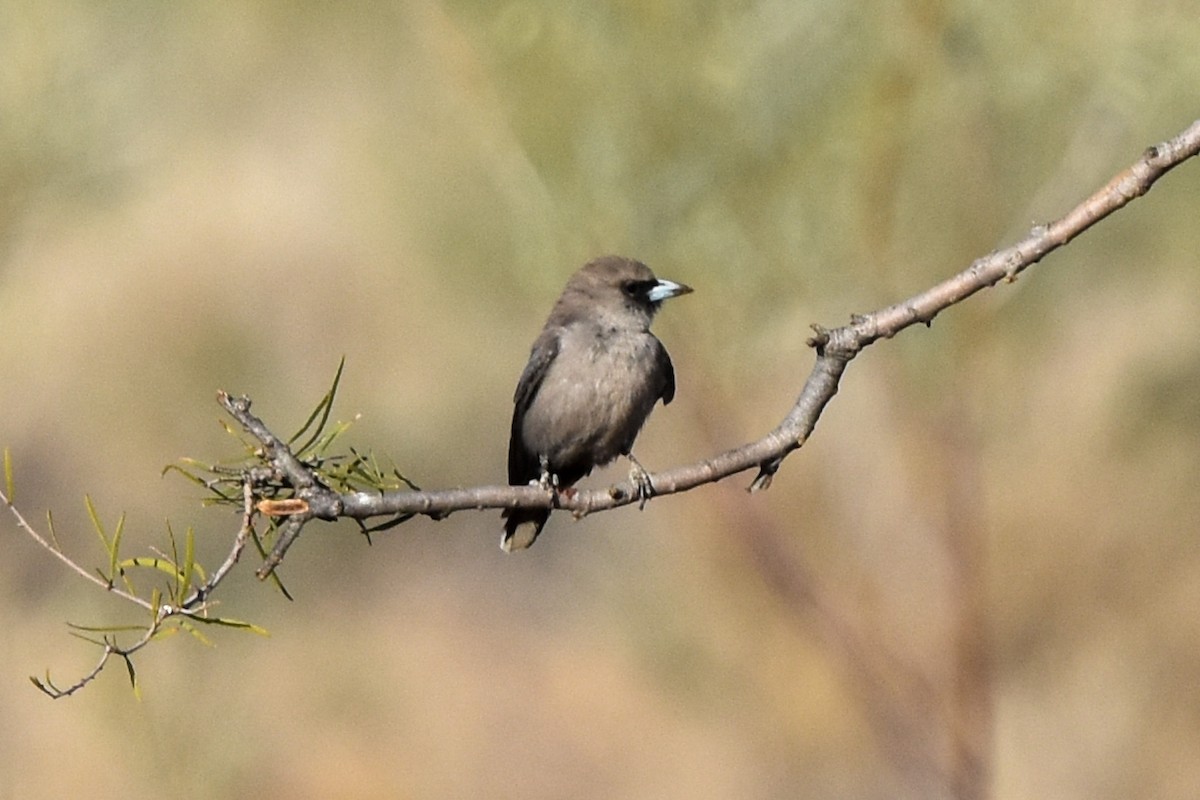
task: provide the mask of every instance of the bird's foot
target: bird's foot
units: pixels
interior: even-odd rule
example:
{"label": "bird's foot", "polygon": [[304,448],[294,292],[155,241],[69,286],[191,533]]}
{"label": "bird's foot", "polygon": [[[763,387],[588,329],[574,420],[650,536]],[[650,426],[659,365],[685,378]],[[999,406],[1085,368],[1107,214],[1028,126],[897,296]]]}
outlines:
{"label": "bird's foot", "polygon": [[639,510],[643,509],[646,503],[655,493],[653,485],[649,474],[630,452],[627,457],[631,463],[629,478],[635,489],[636,495],[639,501]]}
{"label": "bird's foot", "polygon": [[[578,491],[575,487],[567,486],[568,487],[555,488],[553,498],[554,507],[559,508],[562,500],[571,501],[578,495]],[[573,516],[577,519],[581,518],[586,512],[581,512],[579,509],[572,511]]]}
{"label": "bird's foot", "polygon": [[539,458],[540,468],[540,473],[536,484],[548,493],[558,488],[558,476],[550,471],[548,461],[544,456]]}

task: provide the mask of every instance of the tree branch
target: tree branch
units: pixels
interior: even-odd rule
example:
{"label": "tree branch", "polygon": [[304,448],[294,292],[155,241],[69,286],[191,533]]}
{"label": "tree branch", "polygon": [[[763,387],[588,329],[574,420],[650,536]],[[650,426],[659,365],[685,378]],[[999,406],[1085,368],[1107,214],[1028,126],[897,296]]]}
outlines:
{"label": "tree branch", "polygon": [[[386,530],[418,514],[440,519],[455,511],[471,509],[546,508],[569,510],[577,517],[638,502],[636,487],[623,481],[602,489],[549,492],[537,486],[489,486],[422,492],[397,472],[385,475],[370,458],[351,450],[351,457],[321,455],[345,426],[326,434],[325,427],[338,379],[298,435],[297,439],[319,419],[309,440],[294,450],[250,412],[251,400],[218,392],[219,403],[259,445],[251,449],[249,463],[240,468],[205,467],[217,477],[203,481],[184,467],[173,467],[214,494],[217,502],[241,505],[243,521],[224,562],[207,578],[193,560],[192,530],[188,531],[184,557],[179,557],[172,534],[172,555],[150,558],[119,558],[120,526],[110,539],[93,512],[93,522],[109,555],[108,573],[94,574],[60,550],[50,519],[48,537],[29,524],[12,503],[12,469],[8,452],[4,453],[5,484],[0,497],[21,530],[82,577],[151,614],[150,622],[132,626],[100,628],[75,627],[78,634],[102,648],[98,663],[81,678],[65,688],[35,677],[33,683],[50,697],[66,697],[78,692],[98,676],[116,655],[126,663],[132,685],[137,686],[131,656],[162,635],[180,628],[203,640],[197,625],[212,624],[264,633],[261,628],[239,620],[210,616],[213,594],[235,566],[250,539],[263,551],[255,526],[256,514],[274,518],[274,543],[257,575],[269,578],[310,520],[392,518],[363,532]],[[816,350],[816,361],[794,405],[777,427],[761,438],[695,463],[650,475],[655,495],[679,493],[754,468],[759,469],[748,490],[766,489],[785,458],[807,441],[829,401],[834,397],[846,367],[866,347],[920,322],[928,326],[941,311],[1000,281],[1008,281],[1113,212],[1146,193],[1164,173],[1200,152],[1200,119],[1171,140],[1148,149],[1141,158],[1055,222],[1034,227],[1019,243],[981,258],[956,275],[907,300],[866,315],[853,315],[849,325],[827,330],[816,325],[808,344]],[[124,571],[138,568],[154,569],[169,576],[166,596],[157,588],[148,599],[136,595]],[[120,646],[115,636],[124,630],[141,633],[132,644]],[[369,486],[373,491],[338,491],[330,487]],[[240,497],[223,489],[231,482],[240,486]],[[401,482],[413,491],[390,490]],[[81,634],[102,632],[100,640]]]}
{"label": "tree branch", "polygon": [[[882,338],[889,338],[917,323],[928,326],[939,313],[985,288],[1015,280],[1020,273],[1118,209],[1146,193],[1163,174],[1200,151],[1200,119],[1172,139],[1147,149],[1142,157],[1056,221],[1035,227],[1018,243],[978,259],[963,271],[908,299],[869,314],[853,316],[849,325],[827,330],[817,326],[808,342],[817,352],[816,362],[794,405],[782,422],[764,437],[690,465],[677,467],[650,476],[656,496],[678,493],[757,467],[758,473],[748,488],[753,491],[767,488],[785,458],[807,441],[828,402],[833,398],[847,365],[865,348]],[[548,492],[538,486],[489,486],[434,491],[336,492],[326,487],[312,467],[296,457],[250,410],[249,397],[234,398],[221,391],[218,399],[227,412],[262,445],[261,457],[287,485],[285,489],[299,504],[267,500],[257,506],[263,514],[291,516],[270,557],[259,571],[260,578],[270,574],[306,522],[314,518],[329,520],[344,517],[362,520],[380,516],[404,517],[419,514],[438,518],[465,509],[550,508],[569,510],[577,517],[637,502],[636,488],[629,482],[618,482],[605,489],[579,489],[569,493]]]}

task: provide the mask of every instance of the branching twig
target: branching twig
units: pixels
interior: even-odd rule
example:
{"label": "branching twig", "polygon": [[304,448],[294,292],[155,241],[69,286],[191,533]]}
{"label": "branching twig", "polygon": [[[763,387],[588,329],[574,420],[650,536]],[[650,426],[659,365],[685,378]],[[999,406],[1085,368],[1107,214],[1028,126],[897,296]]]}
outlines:
{"label": "branching twig", "polygon": [[31,677],[32,684],[53,699],[68,697],[83,689],[97,677],[106,667],[112,656],[119,656],[125,662],[132,686],[137,689],[136,676],[131,657],[135,653],[145,647],[160,631],[165,620],[174,613],[168,606],[162,606],[156,614],[153,623],[146,628],[140,638],[130,646],[120,647],[112,636],[106,636],[98,643],[102,645],[102,653],[94,667],[70,686],[60,687],[54,684],[47,672],[44,678]]}
{"label": "branching twig", "polygon": [[[75,572],[110,593],[151,613],[151,621],[144,626],[93,628],[72,625],[75,634],[101,647],[101,655],[91,670],[67,687],[56,686],[47,671],[43,678],[31,677],[32,684],[53,699],[71,696],[88,685],[107,667],[113,656],[118,656],[125,663],[131,684],[136,692],[138,687],[132,656],[162,634],[175,631],[167,624],[171,621],[202,639],[191,623],[217,624],[265,633],[261,628],[238,620],[211,616],[209,598],[236,563],[247,541],[253,534],[254,503],[250,480],[245,481],[243,524],[225,561],[207,580],[187,594],[186,586],[193,569],[189,557],[182,566],[175,560],[162,558],[117,560],[117,541],[108,542],[112,562],[120,565],[107,580],[91,572],[62,551],[54,537],[44,536],[26,520],[10,499],[12,491],[10,479],[5,490],[0,491],[0,499],[14,517],[18,527]],[[116,576],[123,576],[126,569],[137,566],[160,567],[175,576],[179,602],[162,602],[162,593],[155,589],[149,600],[116,586]],[[116,630],[135,630],[141,633],[132,644],[120,645],[116,638]],[[6,477],[11,478],[11,463],[6,450],[4,455]],[[104,632],[99,640],[82,632]]]}

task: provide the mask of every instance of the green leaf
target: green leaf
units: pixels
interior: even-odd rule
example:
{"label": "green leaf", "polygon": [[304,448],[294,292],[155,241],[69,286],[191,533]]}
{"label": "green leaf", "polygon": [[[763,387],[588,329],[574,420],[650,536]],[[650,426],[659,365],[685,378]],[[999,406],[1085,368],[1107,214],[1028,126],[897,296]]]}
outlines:
{"label": "green leaf", "polygon": [[184,595],[180,589],[186,579],[179,567],[179,557],[178,548],[172,525],[168,519],[166,525],[170,545],[171,555],[171,560],[175,568],[175,577],[173,597],[176,602],[181,602]]}
{"label": "green leaf", "polygon": [[118,555],[120,543],[122,537],[126,516],[123,512],[119,518],[113,537],[110,550],[109,577],[110,582],[115,580],[118,573],[117,568]]}
{"label": "green leaf", "polygon": [[245,630],[266,637],[270,637],[270,633],[264,628],[258,625],[241,620],[223,617],[193,617],[192,620],[196,622]]}
{"label": "green leaf", "polygon": [[180,581],[182,578],[178,569],[167,559],[156,557],[140,556],[126,559],[119,562],[119,566],[123,571],[133,567],[137,567],[151,569],[155,569],[166,574],[176,581]]}
{"label": "green leaf", "polygon": [[[284,597],[290,601],[294,601],[293,597],[287,589],[279,577],[277,570],[272,570],[270,577],[271,583],[282,593]],[[261,558],[267,558],[269,554],[257,530],[252,527],[252,540]],[[274,524],[271,524],[271,530],[275,529]]]}
{"label": "green leaf", "polygon": [[5,492],[8,505],[12,505],[14,501],[14,492],[13,469],[11,455],[9,448],[5,446],[4,451],[4,466]]}
{"label": "green leaf", "polygon": [[185,536],[185,553],[184,564],[182,568],[183,577],[178,593],[179,603],[186,597],[191,589],[192,581],[192,574],[195,567],[195,551],[194,532],[193,528],[189,526],[186,531]]}
{"label": "green leaf", "polygon": [[57,686],[51,680],[49,669],[46,669],[44,681],[35,676],[29,676],[32,683],[41,691],[53,698],[57,698],[61,696],[61,692]]}
{"label": "green leaf", "polygon": [[171,556],[172,562],[177,566],[179,562],[179,557],[177,545],[172,526],[168,519],[166,523],[171,551]]}
{"label": "green leaf", "polygon": [[119,565],[122,562],[118,562],[118,574],[120,575],[121,581],[127,593],[134,596],[137,596],[137,591],[129,575],[124,568]]}
{"label": "green leaf", "polygon": [[343,371],[345,363],[345,355],[340,361],[332,384],[330,388],[301,428],[287,442],[289,448],[297,440],[306,433],[318,416],[320,416],[320,420],[311,436],[305,444],[291,450],[299,457],[309,449],[320,437],[330,414]]}
{"label": "green leaf", "polygon": [[324,454],[333,444],[342,435],[352,426],[353,422],[349,421],[345,422],[339,421],[327,432],[316,441],[309,443],[308,447],[316,454]]}
{"label": "green leaf", "polygon": [[[184,468],[178,464],[168,464],[161,471],[160,476],[164,476],[169,472],[173,471],[178,473],[188,480],[208,489],[208,482],[196,474]],[[192,459],[185,458],[180,461],[192,461]]]}
{"label": "green leaf", "polygon": [[131,687],[136,698],[140,701],[141,699],[140,687],[137,681],[136,673],[131,658],[127,655],[121,655],[126,665]]}
{"label": "green leaf", "polygon": [[175,635],[179,632],[178,626],[171,625],[173,626],[165,626],[158,629],[151,638],[155,640],[160,640],[168,638]]}
{"label": "green leaf", "polygon": [[74,631],[68,631],[69,634],[84,641],[103,647],[107,646],[107,642],[83,635]]}
{"label": "green leaf", "polygon": [[[142,632],[146,630],[146,626],[142,625],[124,625],[102,626],[87,626],[69,622],[65,624],[74,631],[80,631],[96,633]],[[73,634],[90,641],[95,641],[79,634]],[[105,642],[95,642],[102,645]]]}
{"label": "green leaf", "polygon": [[55,549],[60,552],[62,548],[58,541],[51,511],[47,509],[47,526],[49,537]]}
{"label": "green leaf", "polygon": [[419,486],[418,486],[408,478],[399,472],[398,468],[393,467],[392,471],[396,478],[414,491],[421,491]]}
{"label": "green leaf", "polygon": [[254,457],[257,445],[247,440],[243,435],[240,429],[236,428],[224,419],[218,419],[218,423],[228,435],[235,439],[241,444],[244,449],[245,453],[248,457]]}
{"label": "green leaf", "polygon": [[[196,468],[195,472],[177,464],[170,464],[164,467],[161,474],[165,476],[169,472],[176,472],[191,482],[203,488],[213,496],[204,498],[205,504],[233,504],[241,502],[240,492],[236,493],[222,490],[220,484],[236,484],[239,488],[241,484],[240,472],[231,470],[228,474],[220,468],[207,466],[198,461],[184,457],[180,461]],[[217,477],[213,479],[206,479],[200,476],[199,472],[206,472]]]}
{"label": "green leaf", "polygon": [[[194,625],[189,622],[184,621],[179,623],[179,628],[183,629],[193,636],[198,641],[202,644],[208,647],[215,647],[214,643],[206,636]],[[207,621],[202,618],[196,618],[202,621]]]}
{"label": "green leaf", "polygon": [[111,550],[110,545],[102,523],[100,520],[90,495],[85,495],[85,503],[87,511],[93,525],[101,540],[102,544],[106,551]]}

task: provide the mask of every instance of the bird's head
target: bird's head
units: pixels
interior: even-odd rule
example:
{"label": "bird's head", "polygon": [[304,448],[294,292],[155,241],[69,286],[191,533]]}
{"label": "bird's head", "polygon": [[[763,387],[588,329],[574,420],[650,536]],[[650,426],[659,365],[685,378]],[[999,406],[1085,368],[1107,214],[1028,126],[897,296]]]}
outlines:
{"label": "bird's head", "polygon": [[657,278],[648,266],[636,260],[618,256],[605,256],[590,261],[572,276],[563,295],[564,302],[570,296],[573,303],[581,303],[613,315],[622,314],[646,327],[663,301],[691,292],[691,288],[683,284]]}

